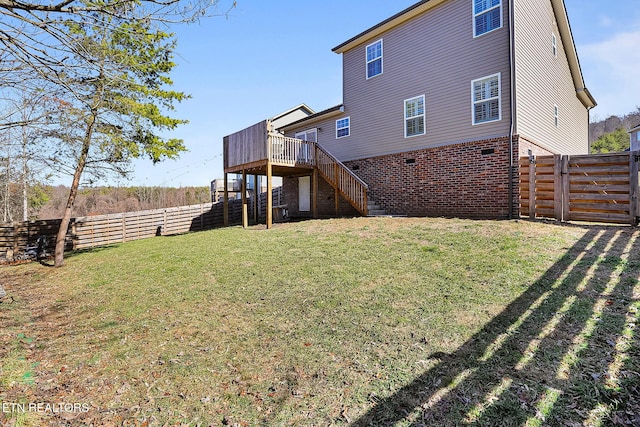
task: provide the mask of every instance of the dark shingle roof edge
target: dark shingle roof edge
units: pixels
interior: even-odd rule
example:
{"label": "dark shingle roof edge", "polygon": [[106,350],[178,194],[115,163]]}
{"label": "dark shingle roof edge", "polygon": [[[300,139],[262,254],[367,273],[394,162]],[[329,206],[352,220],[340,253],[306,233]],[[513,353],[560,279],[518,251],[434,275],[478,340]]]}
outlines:
{"label": "dark shingle roof edge", "polygon": [[418,2],[398,13],[390,17],[357,35],[348,40],[332,49],[333,53],[334,52],[338,51],[345,46],[375,30],[400,17],[428,2],[432,0],[422,0]]}
{"label": "dark shingle roof edge", "polygon": [[284,130],[295,127],[300,124],[304,122],[310,121],[314,121],[319,118],[328,115],[332,113],[343,112],[344,110],[344,104],[339,104],[339,105],[329,108],[311,115],[303,118],[280,128],[280,129]]}

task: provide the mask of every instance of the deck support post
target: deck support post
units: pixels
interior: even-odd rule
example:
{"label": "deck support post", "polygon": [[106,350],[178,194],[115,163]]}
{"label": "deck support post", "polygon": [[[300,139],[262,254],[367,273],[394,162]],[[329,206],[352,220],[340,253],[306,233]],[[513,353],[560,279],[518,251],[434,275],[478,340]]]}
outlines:
{"label": "deck support post", "polygon": [[313,172],[313,187],[312,212],[313,218],[316,219],[318,218],[318,188],[319,184],[318,182],[319,176],[317,167],[314,167]]}
{"label": "deck support post", "polygon": [[254,175],[254,198],[253,213],[254,219],[256,226],[259,222],[259,197],[260,193],[259,182],[259,177],[256,173],[256,175]]}
{"label": "deck support post", "polygon": [[267,229],[272,228],[273,214],[273,204],[272,181],[272,164],[268,160],[266,168],[267,189],[266,190],[267,194],[266,207],[266,225]]}
{"label": "deck support post", "polygon": [[335,204],[335,216],[338,217],[339,211],[339,198],[340,194],[339,193],[340,181],[339,172],[340,174],[339,166],[336,162],[334,166],[335,188],[334,194]]}
{"label": "deck support post", "polygon": [[224,174],[224,187],[223,208],[223,223],[224,227],[228,227],[229,225],[229,214],[228,210],[229,206],[228,199],[228,177],[226,171]]}
{"label": "deck support post", "polygon": [[247,190],[246,179],[247,177],[246,170],[243,169],[242,174],[242,183],[241,187],[242,195],[242,220],[243,228],[248,228],[248,218],[247,199],[246,194]]}

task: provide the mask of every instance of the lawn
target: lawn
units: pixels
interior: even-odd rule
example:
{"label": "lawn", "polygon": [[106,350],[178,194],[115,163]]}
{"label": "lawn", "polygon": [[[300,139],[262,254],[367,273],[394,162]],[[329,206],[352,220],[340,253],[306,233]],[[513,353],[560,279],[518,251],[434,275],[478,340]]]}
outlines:
{"label": "lawn", "polygon": [[524,221],[476,221],[449,219],[359,218],[280,224],[273,229],[235,227],[171,237],[161,237],[68,255],[66,267],[58,270],[34,263],[0,267],[0,283],[11,297],[0,302],[0,424],[19,425],[279,425],[427,426],[470,425],[557,426],[640,425],[640,339],[636,331],[640,306],[640,233],[629,227],[570,226]]}

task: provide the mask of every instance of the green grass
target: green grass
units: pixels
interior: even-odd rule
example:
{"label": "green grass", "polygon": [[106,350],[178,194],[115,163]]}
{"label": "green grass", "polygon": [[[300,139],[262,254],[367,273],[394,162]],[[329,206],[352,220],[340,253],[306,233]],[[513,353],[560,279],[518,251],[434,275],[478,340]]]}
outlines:
{"label": "green grass", "polygon": [[45,423],[63,417],[96,424],[149,421],[153,425],[177,424],[206,425],[603,425],[636,421],[639,374],[639,344],[635,329],[640,307],[638,233],[629,228],[586,228],[537,223],[423,219],[360,218],[283,224],[271,230],[234,228],[133,242],[69,256],[64,269],[51,269],[35,264],[1,268],[0,273],[10,278],[4,288],[16,298],[15,304],[0,304],[1,340],[8,350],[0,353],[0,401],[83,402],[92,405],[88,414],[32,414],[25,422]]}

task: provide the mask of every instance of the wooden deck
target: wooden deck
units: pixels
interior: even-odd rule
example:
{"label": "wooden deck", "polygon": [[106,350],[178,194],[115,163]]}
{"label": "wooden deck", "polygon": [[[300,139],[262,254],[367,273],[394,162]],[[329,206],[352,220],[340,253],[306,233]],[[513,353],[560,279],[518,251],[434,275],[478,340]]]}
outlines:
{"label": "wooden deck", "polygon": [[243,174],[244,189],[242,194],[246,196],[246,175],[267,176],[267,228],[272,226],[272,201],[268,200],[271,193],[273,176],[285,177],[290,176],[309,175],[313,176],[314,188],[313,215],[317,217],[317,184],[319,175],[330,184],[336,192],[336,211],[340,195],[362,214],[367,216],[367,184],[317,143],[284,136],[273,131],[269,120],[256,124],[241,131],[225,137],[223,141],[224,149],[224,162],[225,182],[229,173]]}

